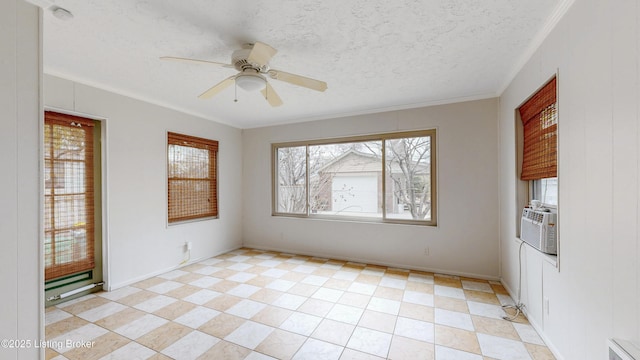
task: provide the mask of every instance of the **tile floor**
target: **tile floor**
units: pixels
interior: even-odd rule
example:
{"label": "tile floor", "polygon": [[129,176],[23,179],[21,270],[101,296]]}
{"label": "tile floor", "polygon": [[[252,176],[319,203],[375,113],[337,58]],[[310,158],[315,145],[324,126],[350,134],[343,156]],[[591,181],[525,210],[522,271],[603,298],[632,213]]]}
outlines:
{"label": "tile floor", "polygon": [[46,351],[46,360],[163,359],[384,359],[486,360],[491,359],[553,359],[552,355],[531,325],[522,316],[512,323],[501,319],[504,313],[500,305],[513,303],[504,288],[495,282],[281,253],[240,249],[113,291],[92,294],[46,309],[46,339],[50,347]]}

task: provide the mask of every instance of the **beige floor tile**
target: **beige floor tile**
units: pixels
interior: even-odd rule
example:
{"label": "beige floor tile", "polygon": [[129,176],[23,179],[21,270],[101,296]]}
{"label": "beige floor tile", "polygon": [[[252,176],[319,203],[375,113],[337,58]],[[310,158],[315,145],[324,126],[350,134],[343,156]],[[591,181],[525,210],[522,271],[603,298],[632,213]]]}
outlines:
{"label": "beige floor tile", "polygon": [[423,283],[411,281],[408,281],[405,290],[420,292],[426,293],[429,294],[433,294],[434,292],[434,285],[432,284]]}
{"label": "beige floor tile", "polygon": [[556,359],[549,349],[545,346],[537,345],[535,344],[525,343],[525,347],[526,347],[533,360],[554,360]]}
{"label": "beige floor tile", "polygon": [[319,268],[312,273],[314,275],[327,277],[331,278],[337,271],[337,270],[323,268]]}
{"label": "beige floor tile", "polygon": [[159,352],[161,351],[178,340],[193,331],[192,329],[186,326],[172,322],[166,324],[157,328],[145,335],[135,340],[139,343],[149,348]]}
{"label": "beige floor tile", "polygon": [[469,290],[464,290],[464,295],[465,293],[466,300],[471,301],[479,302],[496,305],[501,305],[500,302],[495,294],[481,291]]}
{"label": "beige floor tile", "polygon": [[434,346],[433,344],[399,336],[394,336],[389,350],[389,359],[398,360],[413,360],[417,359],[426,360],[431,360],[435,359]]}
{"label": "beige floor tile", "polygon": [[180,276],[173,280],[181,283],[188,284],[194,281],[196,281],[204,277],[206,275],[195,273],[187,273],[187,274]]}
{"label": "beige floor tile", "polygon": [[225,360],[241,360],[246,358],[251,352],[251,350],[235,344],[222,340],[215,345],[210,349],[199,357],[198,360],[224,359]]}
{"label": "beige floor tile", "polygon": [[[298,266],[298,264],[289,263],[283,262],[275,267],[279,269],[291,271],[292,270]],[[281,259],[284,260],[288,260],[286,259]]]}
{"label": "beige floor tile", "polygon": [[246,284],[260,287],[264,287],[273,281],[274,281],[274,278],[265,276],[258,276],[246,282]]}
{"label": "beige floor tile", "polygon": [[480,316],[472,315],[472,319],[476,332],[511,339],[520,341],[520,338],[516,330],[512,324],[508,321],[484,317]]}
{"label": "beige floor tile", "polygon": [[237,274],[239,272],[237,271],[228,269],[224,269],[219,271],[218,271],[211,274],[212,277],[220,278],[221,279],[225,279]]}
{"label": "beige floor tile", "polygon": [[349,292],[345,292],[338,301],[339,304],[342,304],[357,307],[362,309],[366,308],[372,296],[357,293]]}
{"label": "beige floor tile", "polygon": [[134,306],[152,298],[159,295],[145,290],[126,296],[116,301],[119,303],[129,306]]}
{"label": "beige floor tile", "polygon": [[219,292],[224,293],[240,285],[240,283],[232,281],[227,280],[223,280],[223,281],[217,283],[209,287],[210,290],[218,291]]}
{"label": "beige floor tile", "polygon": [[130,340],[115,333],[110,332],[92,340],[90,347],[80,347],[72,349],[64,353],[64,357],[70,360],[97,360],[116,350],[130,342]]}
{"label": "beige floor tile", "polygon": [[[237,262],[225,260],[214,265],[216,267],[222,268],[226,268],[233,265],[237,264]],[[217,257],[220,259],[224,259],[225,258]],[[234,255],[230,256],[228,257],[231,257],[236,256]]]}
{"label": "beige floor tile", "polygon": [[403,280],[407,280],[409,275],[409,270],[391,268],[387,268],[384,275],[389,277]]}
{"label": "beige floor tile", "polygon": [[352,283],[352,281],[345,280],[339,279],[331,278],[328,280],[323,285],[323,287],[335,289],[340,290],[347,290]]}
{"label": "beige floor tile", "polygon": [[296,352],[302,345],[305,341],[307,337],[300,335],[278,329],[276,329],[264,340],[257,346],[255,350],[278,359],[291,359]]}
{"label": "beige floor tile", "polygon": [[259,250],[257,250],[250,248],[243,248],[240,250],[242,250],[246,251],[242,254],[245,256],[249,256],[252,257],[257,256],[263,254],[263,252]]}
{"label": "beige floor tile", "polygon": [[[312,257],[306,262],[314,264],[318,266],[320,266],[328,261],[329,261],[329,259],[316,257]],[[310,265],[312,264],[308,264]]]}
{"label": "beige floor tile", "polygon": [[435,307],[443,309],[448,310],[465,313],[469,313],[467,302],[464,300],[443,296],[438,296],[434,296],[434,301]]}
{"label": "beige floor tile", "polygon": [[365,310],[359,321],[358,325],[363,327],[388,333],[393,333],[396,324],[397,316],[393,315],[370,310]]}
{"label": "beige floor tile", "polygon": [[[255,265],[257,265],[264,261],[264,259],[258,258],[252,258],[245,261],[243,262],[245,263]],[[250,256],[248,255],[244,254],[246,255],[244,256]]]}
{"label": "beige floor tile", "polygon": [[182,299],[187,297],[203,289],[196,286],[190,285],[184,285],[180,287],[172,290],[166,293],[165,295],[168,296],[178,299]]}
{"label": "beige floor tile", "polygon": [[112,331],[119,328],[124,325],[143,317],[143,316],[147,314],[143,311],[131,308],[127,308],[117,313],[111,315],[95,322],[96,325],[103,327]]}
{"label": "beige floor tile", "polygon": [[204,306],[220,311],[225,311],[234,306],[242,300],[241,298],[231,295],[227,294],[223,294],[216,297],[204,304]]}
{"label": "beige floor tile", "polygon": [[410,274],[413,274],[426,277],[433,277],[435,274],[432,272],[423,271],[419,270],[410,270]]}
{"label": "beige floor tile", "polygon": [[175,360],[163,354],[157,353],[159,354],[157,354],[153,356],[146,360]]}
{"label": "beige floor tile", "polygon": [[355,328],[355,325],[348,324],[329,319],[324,319],[317,327],[311,335],[311,337],[317,339],[338,345],[345,346],[349,340],[349,339]]}
{"label": "beige floor tile", "polygon": [[299,283],[295,285],[287,291],[289,293],[306,297],[309,297],[315,293],[315,292],[321,287],[312,285]]}
{"label": "beige floor tile", "polygon": [[261,310],[255,315],[250,320],[274,327],[278,327],[288,318],[294,313],[292,310],[285,309],[280,307],[272,306],[268,306]]}
{"label": "beige floor tile", "polygon": [[160,309],[152,313],[158,316],[162,317],[169,320],[173,320],[194,309],[196,305],[192,303],[184,301],[177,301]]}
{"label": "beige floor tile", "polygon": [[197,264],[193,264],[182,267],[180,270],[190,272],[195,272],[205,267],[206,265],[199,264],[195,263]]}
{"label": "beige floor tile", "polygon": [[54,350],[50,348],[46,348],[45,351],[45,360],[50,360],[60,355],[59,353]]}
{"label": "beige floor tile", "polygon": [[434,308],[429,306],[422,305],[403,302],[401,303],[399,315],[400,316],[409,318],[429,322],[434,322]]}
{"label": "beige floor tile", "polygon": [[90,323],[83,319],[73,316],[60,321],[56,322],[45,327],[45,333],[46,339],[52,339],[86,325]]}
{"label": "beige floor tile", "polygon": [[378,285],[383,277],[372,275],[360,274],[354,281],[362,283],[374,285]]}
{"label": "beige floor tile", "polygon": [[[302,281],[302,280],[308,276],[307,274],[291,271],[279,278],[285,280],[296,282]],[[298,266],[295,264],[286,264],[288,265],[292,265],[295,267],[294,268]],[[280,267],[279,265],[278,268]]]}
{"label": "beige floor tile", "polygon": [[501,285],[497,284],[490,284],[491,287],[496,294],[509,295],[508,291]]}
{"label": "beige floor tile", "polygon": [[110,302],[109,300],[102,297],[92,297],[86,300],[81,301],[72,305],[63,307],[62,310],[63,310],[74,315],[77,315],[89,310],[93,309],[99,306],[104,305]]}
{"label": "beige floor tile", "polygon": [[199,327],[198,331],[199,330],[210,335],[217,337],[221,339],[228,335],[242,325],[246,320],[235,316],[223,313],[217,316],[211,320]]}
{"label": "beige floor tile", "polygon": [[[269,269],[268,267],[261,266],[257,266],[257,265],[250,268],[244,271],[244,272],[251,273],[258,275],[263,274],[261,273]],[[249,263],[251,262],[246,262]]]}
{"label": "beige floor tile", "polygon": [[250,296],[249,298],[253,300],[261,302],[266,304],[270,304],[274,301],[278,299],[283,293],[279,291],[271,289],[267,289],[263,288]]}
{"label": "beige floor tile", "polygon": [[392,300],[401,301],[403,297],[404,293],[404,291],[399,289],[386,287],[382,286],[378,286],[374,292],[374,296],[378,297]]}
{"label": "beige floor tile", "polygon": [[334,305],[334,303],[328,301],[317,299],[309,299],[298,308],[297,311],[317,316],[324,317],[331,309]]}
{"label": "beige floor tile", "polygon": [[[520,313],[514,320],[510,320],[515,323],[529,324],[528,320],[522,312],[520,312]],[[516,314],[516,310],[512,308],[503,308],[504,312],[505,312],[506,316],[512,317]]]}
{"label": "beige floor tile", "polygon": [[435,325],[435,344],[441,345],[460,350],[477,354],[481,354],[480,346],[475,332],[439,325]]}
{"label": "beige floor tile", "polygon": [[146,289],[164,282],[168,280],[161,278],[157,277],[153,277],[153,278],[146,279],[133,284],[130,286],[136,287],[142,289]]}
{"label": "beige floor tile", "polygon": [[351,271],[360,272],[366,268],[366,266],[365,264],[361,264],[348,262],[344,264],[341,270],[347,271]]}
{"label": "beige floor tile", "polygon": [[458,288],[462,288],[462,284],[459,278],[456,278],[439,275],[438,274],[434,276],[434,284],[437,285],[453,287]]}

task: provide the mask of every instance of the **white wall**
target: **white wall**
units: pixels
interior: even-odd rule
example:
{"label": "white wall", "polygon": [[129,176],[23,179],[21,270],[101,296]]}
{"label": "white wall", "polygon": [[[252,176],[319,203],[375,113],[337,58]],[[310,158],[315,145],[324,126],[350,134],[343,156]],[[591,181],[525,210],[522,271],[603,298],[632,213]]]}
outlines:
{"label": "white wall", "polygon": [[[40,244],[40,175],[39,166],[41,117],[39,87],[41,70],[40,59],[41,53],[39,9],[20,0],[3,0],[3,8],[0,12],[0,89],[0,108],[2,112],[0,119],[0,222],[0,288],[3,292],[0,309],[0,339],[22,339],[36,341],[43,339],[43,273],[39,266],[41,257]],[[39,356],[39,349],[6,349],[0,346],[0,359],[33,359]]]}
{"label": "white wall", "polygon": [[[243,182],[244,246],[281,250],[299,253],[437,271],[453,274],[463,274],[488,278],[499,278],[497,227],[498,199],[497,172],[497,99],[485,100],[374,114],[247,130],[243,130]],[[271,172],[270,143],[324,138],[431,128],[437,128],[438,206],[438,227],[408,225],[384,224],[277,217],[271,217]],[[430,247],[430,256],[424,256],[424,247]]]}
{"label": "white wall", "polygon": [[[242,246],[241,204],[242,190],[239,180],[242,176],[242,145],[241,130],[158,106],[59,78],[47,75],[44,79],[45,106],[91,115],[106,119],[106,187],[108,263],[109,286],[113,289],[174,268],[185,258],[184,243],[187,239],[193,243],[191,260],[207,258]],[[219,140],[219,219],[200,221],[167,226],[166,143],[167,131]]]}
{"label": "white wall", "polygon": [[[639,56],[640,40],[640,0],[598,1],[577,0],[536,52],[500,97],[500,227],[502,274],[504,283],[513,291],[517,291],[518,266],[517,257],[516,219],[520,210],[516,205],[516,178],[514,109],[558,70],[559,104],[559,174],[560,178],[559,233],[560,245],[559,270],[526,246],[523,298],[532,321],[541,331],[558,356],[565,359],[607,359],[605,340],[610,337],[618,337],[640,343],[640,238],[638,234],[640,181],[638,164],[640,160],[639,116],[640,82]],[[549,313],[545,312],[542,303],[544,297],[549,299]]]}

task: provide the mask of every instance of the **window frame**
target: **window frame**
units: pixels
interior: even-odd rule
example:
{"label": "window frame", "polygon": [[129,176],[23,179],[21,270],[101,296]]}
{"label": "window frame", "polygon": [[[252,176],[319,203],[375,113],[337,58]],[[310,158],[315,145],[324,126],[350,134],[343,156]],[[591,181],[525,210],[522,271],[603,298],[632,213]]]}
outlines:
{"label": "window frame", "polygon": [[[193,136],[175,132],[167,131],[166,154],[166,183],[167,187],[166,191],[167,197],[167,224],[170,226],[185,223],[219,218],[219,187],[218,183],[219,175],[218,166],[219,146],[219,142],[215,140]],[[211,194],[214,199],[215,203],[212,210],[195,215],[171,217],[171,182],[178,179],[171,177],[170,173],[171,160],[169,155],[171,145],[177,145],[191,148],[208,150],[210,162],[207,171],[210,177],[198,180],[207,180],[209,185]],[[177,141],[182,141],[182,144],[178,144]]]}
{"label": "window frame", "polygon": [[[538,195],[542,190],[542,181],[555,178],[557,189],[555,196],[559,199],[559,188],[558,157],[559,137],[558,90],[558,75],[557,73],[552,76],[516,109],[521,127],[522,131],[519,145],[524,146],[525,140],[527,136],[525,121],[529,122],[533,121],[539,123],[546,121],[542,113],[553,106],[554,112],[553,125],[555,125],[554,135],[555,141],[554,148],[549,150],[545,155],[553,154],[554,166],[554,176],[548,177],[537,175],[533,178],[529,175],[526,179],[522,179],[524,176],[524,164],[527,150],[523,148],[520,160],[520,175],[521,181],[526,181],[528,190],[527,198],[529,203],[533,200],[542,200]],[[543,207],[557,211],[559,204],[554,204],[542,202]],[[522,112],[524,107],[528,113],[527,119],[523,119]],[[553,102],[547,102],[545,96],[553,96]],[[547,90],[549,86],[553,86],[553,93]],[[542,171],[541,173],[549,174],[551,173]],[[529,110],[534,108],[534,111]]]}
{"label": "window frame", "polygon": [[[331,138],[271,143],[271,175],[272,179],[271,194],[271,208],[272,216],[281,217],[316,219],[343,221],[353,221],[410,225],[437,226],[437,130],[433,129],[414,130],[408,131],[381,133]],[[381,141],[381,165],[382,169],[381,174],[382,181],[380,193],[382,210],[380,217],[350,216],[339,215],[317,214],[312,213],[309,199],[310,193],[309,146],[328,145],[368,141]],[[431,220],[400,219],[387,217],[387,203],[386,196],[387,186],[386,151],[386,140],[421,137],[430,137],[430,156]],[[304,213],[297,213],[279,212],[277,203],[278,189],[278,149],[288,147],[305,147],[305,193],[306,201]]]}
{"label": "window frame", "polygon": [[[554,178],[546,178],[534,180],[528,180],[529,186],[529,201],[536,199],[537,200],[543,200],[538,196],[542,191],[542,181],[549,179],[556,179],[556,188],[559,182],[559,178],[557,176]],[[553,204],[542,201],[541,204],[544,207],[550,209],[557,209],[558,207],[557,203]],[[555,197],[558,198],[559,193],[560,192],[556,191]]]}

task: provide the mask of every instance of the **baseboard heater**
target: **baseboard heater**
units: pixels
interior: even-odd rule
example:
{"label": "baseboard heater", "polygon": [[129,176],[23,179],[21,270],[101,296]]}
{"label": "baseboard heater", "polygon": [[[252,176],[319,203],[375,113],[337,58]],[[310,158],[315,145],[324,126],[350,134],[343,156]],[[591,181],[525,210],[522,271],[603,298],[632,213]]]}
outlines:
{"label": "baseboard heater", "polygon": [[609,360],[640,360],[640,348],[628,341],[617,339],[608,339],[607,343],[609,351]]}
{"label": "baseboard heater", "polygon": [[63,299],[67,297],[75,295],[84,291],[86,291],[94,288],[98,286],[102,286],[105,282],[98,282],[100,283],[95,283],[91,284],[63,293],[47,298],[47,301],[53,301]]}

